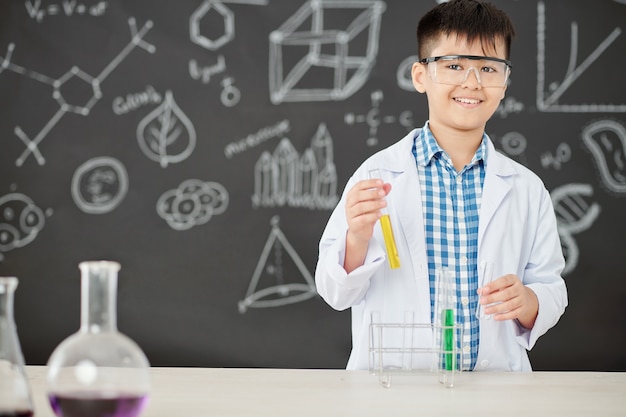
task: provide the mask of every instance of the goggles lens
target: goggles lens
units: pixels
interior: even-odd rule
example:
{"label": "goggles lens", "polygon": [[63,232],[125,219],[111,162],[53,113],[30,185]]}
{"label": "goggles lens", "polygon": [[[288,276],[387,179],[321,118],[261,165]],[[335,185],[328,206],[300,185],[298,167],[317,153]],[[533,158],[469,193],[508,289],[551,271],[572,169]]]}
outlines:
{"label": "goggles lens", "polygon": [[474,56],[440,56],[427,58],[419,61],[424,64],[428,64],[431,78],[437,83],[451,85],[461,85],[466,82],[472,71],[482,87],[504,87],[507,83],[511,67],[511,62],[497,58]]}

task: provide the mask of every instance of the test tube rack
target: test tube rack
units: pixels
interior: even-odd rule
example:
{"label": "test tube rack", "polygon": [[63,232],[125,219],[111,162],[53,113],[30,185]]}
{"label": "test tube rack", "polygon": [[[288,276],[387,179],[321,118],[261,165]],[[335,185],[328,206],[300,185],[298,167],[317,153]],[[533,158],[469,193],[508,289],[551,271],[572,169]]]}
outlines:
{"label": "test tube rack", "polygon": [[[458,343],[463,337],[463,327],[459,324],[448,326],[439,324],[406,322],[398,323],[388,323],[372,321],[370,325],[369,346],[369,372],[378,376],[380,384],[386,388],[390,388],[392,375],[408,375],[428,372],[437,374],[440,383],[446,387],[450,388],[454,386],[456,377],[462,372],[462,354]],[[433,342],[431,346],[417,345],[416,341],[419,337],[418,332],[430,332]],[[445,332],[452,332],[453,340],[451,349],[444,348],[443,340]],[[453,358],[453,366],[447,370],[443,362],[443,357]]]}

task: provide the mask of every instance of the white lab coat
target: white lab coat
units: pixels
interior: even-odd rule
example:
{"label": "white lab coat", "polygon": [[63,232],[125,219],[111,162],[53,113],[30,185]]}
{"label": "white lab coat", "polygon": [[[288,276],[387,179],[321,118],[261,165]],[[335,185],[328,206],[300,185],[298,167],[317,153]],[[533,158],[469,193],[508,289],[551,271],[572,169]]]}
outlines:
{"label": "white lab coat", "polygon": [[[407,312],[411,312],[414,323],[431,323],[428,270],[419,179],[412,151],[413,140],[420,130],[415,129],[397,143],[373,155],[361,165],[347,183],[341,199],[331,216],[321,238],[315,278],[318,292],[329,305],[337,310],[352,309],[352,350],[346,369],[368,369],[369,328],[373,312],[383,321],[390,323],[406,322]],[[476,370],[531,371],[531,366],[527,354],[540,336],[555,325],[567,306],[567,290],[561,275],[564,264],[555,215],[549,194],[539,177],[526,168],[496,151],[492,143],[488,141],[487,161],[480,213],[478,240],[478,256],[479,270],[487,263],[493,268],[493,278],[514,273],[537,294],[539,305],[538,317],[532,330],[525,329],[516,320],[500,321],[486,318],[480,319],[480,341]],[[344,205],[347,192],[357,182],[368,177],[368,171],[373,168],[382,169],[383,177],[393,185],[387,201],[401,264],[400,268],[393,270],[387,264],[381,228],[376,226],[364,264],[349,274],[343,269],[347,224]],[[416,343],[424,347],[432,347],[432,330],[418,331]],[[427,368],[433,358],[423,355],[423,363],[412,366]],[[479,285],[484,285],[485,277],[479,272]]]}

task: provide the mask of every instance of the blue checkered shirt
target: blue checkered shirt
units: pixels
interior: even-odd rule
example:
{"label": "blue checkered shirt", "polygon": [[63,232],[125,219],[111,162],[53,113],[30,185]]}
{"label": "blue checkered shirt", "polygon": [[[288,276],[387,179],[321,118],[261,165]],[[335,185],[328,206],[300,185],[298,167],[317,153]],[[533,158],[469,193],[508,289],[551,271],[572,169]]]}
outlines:
{"label": "blue checkered shirt", "polygon": [[463,340],[460,341],[463,369],[470,370],[474,368],[478,354],[479,336],[479,322],[475,314],[478,302],[478,266],[477,268],[479,212],[485,173],[484,164],[487,136],[483,134],[483,139],[470,163],[457,173],[450,158],[438,144],[426,123],[414,143],[413,152],[416,160],[422,196],[431,299],[431,318],[434,322],[435,287],[437,272],[446,267],[453,273],[456,279],[456,322],[463,325]]}

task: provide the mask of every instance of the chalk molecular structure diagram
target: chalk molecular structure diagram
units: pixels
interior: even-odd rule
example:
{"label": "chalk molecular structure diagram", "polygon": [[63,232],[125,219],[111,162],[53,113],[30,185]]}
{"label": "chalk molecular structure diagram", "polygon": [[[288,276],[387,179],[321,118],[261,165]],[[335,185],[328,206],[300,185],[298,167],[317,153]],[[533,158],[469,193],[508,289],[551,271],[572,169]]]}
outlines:
{"label": "chalk molecular structure diagram", "polygon": [[376,90],[371,93],[371,98],[372,108],[365,114],[356,114],[352,112],[346,113],[344,116],[344,120],[347,125],[353,125],[365,122],[369,127],[369,136],[366,142],[367,146],[376,146],[378,143],[378,129],[381,124],[387,124],[394,123],[397,121],[409,131],[413,125],[412,111],[402,111],[398,117],[391,115],[381,115],[380,105],[383,100],[383,92],[380,90]]}
{"label": "chalk molecular structure diagram", "polygon": [[[128,22],[131,34],[131,40],[111,62],[95,77],[88,74],[75,66],[59,78],[55,79],[40,73],[30,70],[10,61],[16,44],[10,43],[8,47],[6,57],[0,57],[0,73],[6,69],[51,86],[53,90],[52,97],[59,103],[59,108],[46,124],[32,139],[17,125],[14,129],[15,134],[24,144],[26,148],[16,161],[18,167],[23,165],[28,156],[32,154],[39,165],[45,165],[45,159],[38,147],[49,132],[67,112],[86,116],[102,96],[100,85],[107,77],[135,47],[139,47],[153,54],[156,50],[155,46],[145,42],[143,38],[153,25],[152,21],[148,20],[141,29],[137,30],[135,19],[131,17]],[[91,90],[91,97],[83,103],[70,103],[63,94],[63,86],[73,79],[85,82]]]}

